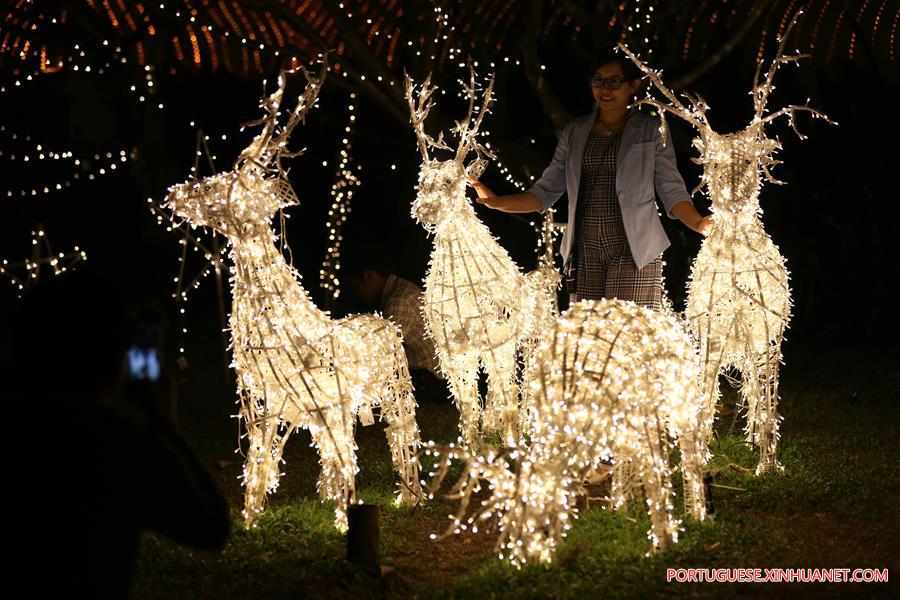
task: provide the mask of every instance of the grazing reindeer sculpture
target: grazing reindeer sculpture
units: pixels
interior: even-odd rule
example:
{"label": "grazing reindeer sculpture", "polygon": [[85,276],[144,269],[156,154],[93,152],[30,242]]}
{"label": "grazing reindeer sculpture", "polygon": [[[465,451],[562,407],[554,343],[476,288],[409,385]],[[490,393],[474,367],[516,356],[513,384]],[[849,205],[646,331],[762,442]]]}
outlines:
{"label": "grazing reindeer sculpture", "polygon": [[[529,389],[532,396],[533,425],[530,431],[531,445],[508,456],[516,462],[512,471],[504,455],[480,455],[464,449],[438,449],[430,442],[425,452],[441,456],[431,487],[432,492],[440,486],[452,458],[465,460],[462,474],[449,495],[462,501],[448,533],[481,527],[483,521],[495,519],[501,533],[496,546],[501,556],[518,565],[531,560],[550,562],[576,511],[575,500],[586,476],[604,460],[614,459],[617,468],[628,469],[627,483],[639,483],[651,520],[651,550],[664,549],[677,540],[678,521],[673,518],[670,453],[675,438],[681,450],[686,512],[695,519],[705,519],[704,469],[708,452],[699,419],[702,403],[697,385],[699,366],[695,345],[677,317],[618,300],[577,302],[560,316],[531,356]],[[490,496],[470,513],[469,502],[480,489],[482,479],[490,482]],[[634,490],[613,487],[613,502],[618,508]]]}
{"label": "grazing reindeer sculpture", "polygon": [[[652,105],[660,111],[664,139],[665,129],[664,111],[679,116],[698,129],[700,136],[693,141],[701,156],[694,161],[703,165],[704,171],[698,190],[706,185],[712,201],[713,225],[692,266],[686,310],[686,317],[692,332],[699,341],[703,367],[701,389],[707,404],[708,417],[713,417],[719,396],[718,375],[732,368],[742,375],[741,392],[746,404],[748,418],[745,431],[748,440],[759,447],[761,456],[755,473],[774,472],[779,466],[776,458],[780,417],[777,413],[778,379],[783,334],[789,320],[791,304],[788,275],[783,258],[763,227],[759,199],[762,175],[771,183],[782,184],[768,170],[778,162],[773,155],[780,147],[779,140],[766,138],[765,125],[784,115],[788,116],[795,132],[804,139],[795,122],[796,112],[804,110],[833,124],[824,114],[806,105],[791,105],[770,114],[764,112],[775,74],[780,65],[797,61],[805,55],[784,56],[785,41],[796,21],[795,16],[780,42],[776,56],[764,79],[760,79],[761,64],[757,70],[753,90],[755,113],[750,126],[736,133],[721,135],[712,129],[705,114],[709,106],[699,97],[683,94],[691,107],[686,106],[662,83],[659,73],[648,68],[623,45],[619,46],[641,69],[669,102],[664,102],[648,97],[636,103]],[[707,435],[711,435],[712,418],[708,418]]]}
{"label": "grazing reindeer sculpture", "polygon": [[[424,123],[432,105],[433,88],[430,75],[418,93],[418,103],[414,98],[414,85],[409,77],[406,81],[406,95],[423,162],[420,170],[417,197],[412,204],[412,216],[434,235],[434,246],[425,283],[423,312],[427,330],[434,340],[441,369],[448,380],[460,414],[460,427],[464,443],[474,447],[480,442],[479,431],[500,432],[506,445],[515,446],[520,440],[527,412],[521,404],[516,372],[517,354],[532,346],[543,319],[551,315],[557,279],[552,265],[524,275],[479,219],[466,195],[466,176],[477,178],[493,155],[477,141],[479,128],[492,100],[493,76],[484,91],[484,105],[476,107],[477,96],[474,72],[470,72],[470,83],[463,85],[469,104],[466,120],[457,122],[454,131],[458,138],[458,146],[452,159],[442,161],[430,157],[429,148],[451,150],[443,141],[443,133],[435,140],[426,134]],[[486,370],[489,386],[483,416],[477,382],[479,366]],[[477,158],[466,167],[463,162],[472,151]]]}
{"label": "grazing reindeer sculpture", "polygon": [[287,79],[281,74],[277,91],[261,103],[267,115],[253,125],[262,125],[262,131],[239,156],[232,170],[199,180],[172,186],[165,205],[193,226],[209,227],[228,238],[231,260],[232,312],[230,318],[233,358],[240,399],[240,415],[249,443],[243,475],[245,523],[252,524],[263,508],[265,496],[277,488],[284,445],[294,428],[307,428],[319,453],[322,469],[317,486],[321,497],[336,502],[335,526],[346,529],[346,510],[355,499],[356,449],[354,433],[357,414],[366,425],[372,421],[372,409],[380,409],[395,466],[402,480],[400,501],[415,502],[421,497],[416,452],[420,443],[408,370],[398,327],[383,318],[359,314],[336,322],[314,305],[300,282],[300,274],[286,261],[277,246],[270,219],[281,209],[299,202],[282,166],[282,158],[297,155],[286,150],[289,136],[315,102],[325,76],[325,67],[316,78],[307,74],[307,87],[282,128],[277,122]]}

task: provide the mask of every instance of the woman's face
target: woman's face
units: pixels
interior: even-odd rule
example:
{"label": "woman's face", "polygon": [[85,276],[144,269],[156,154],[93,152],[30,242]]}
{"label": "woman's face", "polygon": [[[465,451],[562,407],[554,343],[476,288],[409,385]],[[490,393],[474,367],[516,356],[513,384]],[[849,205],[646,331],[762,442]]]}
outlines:
{"label": "woman's face", "polygon": [[602,111],[615,111],[624,109],[629,105],[632,95],[638,90],[640,79],[630,81],[625,79],[621,65],[617,62],[612,62],[599,67],[594,73],[591,80],[592,91],[595,101]]}

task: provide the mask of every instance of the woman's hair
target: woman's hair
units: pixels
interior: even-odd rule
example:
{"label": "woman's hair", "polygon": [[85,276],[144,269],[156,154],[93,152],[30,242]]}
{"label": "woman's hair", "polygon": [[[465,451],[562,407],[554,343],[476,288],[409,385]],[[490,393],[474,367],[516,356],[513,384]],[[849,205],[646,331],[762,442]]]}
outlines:
{"label": "woman's hair", "polygon": [[600,53],[593,62],[593,66],[589,76],[592,76],[600,67],[612,63],[620,64],[624,77],[629,81],[643,78],[643,73],[626,55],[610,50]]}

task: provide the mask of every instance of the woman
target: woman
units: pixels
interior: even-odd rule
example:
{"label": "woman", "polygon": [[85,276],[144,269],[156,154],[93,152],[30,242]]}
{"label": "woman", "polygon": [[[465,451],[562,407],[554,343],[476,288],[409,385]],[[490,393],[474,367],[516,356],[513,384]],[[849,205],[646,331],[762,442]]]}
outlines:
{"label": "woman", "polygon": [[609,298],[627,299],[659,311],[662,304],[662,253],[670,244],[660,222],[654,198],[658,194],[669,216],[678,219],[692,230],[705,234],[711,224],[709,216],[701,217],[693,205],[677,167],[672,145],[662,145],[658,118],[628,108],[640,86],[641,72],[631,63],[612,53],[600,59],[591,79],[591,87],[597,108],[590,114],[573,120],[564,128],[551,163],[534,186],[526,192],[499,197],[480,182],[472,181],[480,203],[503,212],[517,213],[548,210],[565,191],[568,196],[568,224],[561,246],[566,284],[573,300]]}

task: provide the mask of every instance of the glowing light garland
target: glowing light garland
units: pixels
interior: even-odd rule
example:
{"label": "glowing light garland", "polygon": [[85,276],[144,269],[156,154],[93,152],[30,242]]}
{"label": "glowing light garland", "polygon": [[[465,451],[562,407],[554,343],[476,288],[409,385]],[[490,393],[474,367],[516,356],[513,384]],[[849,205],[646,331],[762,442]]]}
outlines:
{"label": "glowing light garland", "polygon": [[[412,216],[434,236],[434,245],[425,282],[423,313],[427,331],[434,340],[439,362],[460,412],[460,427],[464,443],[470,447],[478,447],[481,432],[499,432],[507,446],[517,445],[526,424],[527,408],[521,403],[516,373],[517,353],[527,353],[553,316],[554,292],[559,277],[552,266],[524,275],[477,216],[466,194],[466,176],[478,177],[492,153],[477,141],[478,131],[491,102],[493,76],[484,91],[484,104],[478,109],[474,70],[470,72],[470,83],[461,82],[468,102],[468,115],[453,128],[459,142],[453,159],[441,161],[429,157],[429,148],[451,150],[444,142],[442,133],[436,141],[425,133],[424,122],[432,105],[433,88],[430,75],[418,93],[418,103],[414,98],[414,83],[407,77],[406,95],[423,160],[419,175],[418,194],[412,205]],[[480,366],[487,372],[489,386],[483,414],[477,380]],[[477,158],[467,166],[463,162],[472,151]]]}
{"label": "glowing light garland", "polygon": [[0,262],[0,277],[7,279],[16,289],[20,294],[28,289],[31,285],[39,280],[44,265],[49,266],[54,276],[60,275],[68,271],[78,263],[87,259],[87,254],[76,245],[72,252],[66,253],[54,251],[41,225],[32,231],[32,255],[30,259],[12,263],[5,259]]}
{"label": "glowing light garland", "polygon": [[356,119],[355,108],[356,93],[350,93],[351,101],[348,108],[350,114],[348,123],[344,130],[345,136],[342,140],[343,147],[340,152],[336,180],[331,190],[332,204],[328,214],[326,225],[328,236],[328,246],[320,273],[320,286],[325,292],[332,303],[340,297],[340,280],[339,276],[343,226],[350,214],[354,189],[361,185],[359,177],[360,166],[354,164],[351,156],[352,150],[350,139],[353,125]]}
{"label": "glowing light garland", "polygon": [[283,259],[270,219],[281,208],[299,203],[282,167],[282,159],[298,154],[287,151],[288,136],[314,103],[326,74],[324,66],[318,77],[307,76],[308,86],[281,128],[277,122],[286,80],[282,74],[277,91],[261,103],[268,114],[254,124],[262,124],[262,131],[240,155],[233,170],[171,187],[166,206],[194,227],[210,227],[228,238],[231,261],[232,314],[230,318],[233,364],[237,374],[241,421],[249,444],[243,476],[245,490],[243,517],[251,525],[263,508],[265,496],[277,488],[284,445],[294,429],[307,428],[319,453],[322,469],[317,486],[321,497],[335,502],[335,525],[345,530],[347,505],[355,501],[356,448],[354,434],[357,415],[365,426],[374,422],[373,409],[387,422],[386,433],[394,464],[402,480],[398,502],[413,503],[421,498],[416,451],[420,443],[410,380],[399,328],[388,320],[364,314],[335,321],[315,306],[300,282],[300,274]]}
{"label": "glowing light garland", "polygon": [[563,234],[566,227],[566,223],[554,223],[555,210],[551,207],[546,210],[543,218],[540,224],[533,221],[529,222],[530,226],[535,229],[537,236],[536,251],[538,266],[548,266],[555,268],[555,259],[554,240]]}
{"label": "glowing light garland", "polygon": [[128,153],[124,150],[102,154],[94,154],[91,158],[75,156],[71,150],[59,151],[50,150],[39,143],[34,143],[30,135],[14,133],[4,125],[0,125],[0,133],[7,137],[11,143],[23,143],[30,146],[16,151],[0,149],[0,157],[6,161],[42,165],[46,163],[70,163],[75,171],[69,178],[53,183],[48,183],[35,187],[15,190],[6,189],[6,198],[21,197],[37,197],[68,188],[80,180],[92,181],[102,176],[114,174],[120,165],[136,157],[136,149],[132,148]]}
{"label": "glowing light garland", "polygon": [[[755,75],[753,91],[755,113],[750,125],[737,133],[723,135],[714,131],[705,117],[708,106],[702,98],[683,93],[689,107],[662,83],[660,73],[647,67],[623,45],[619,46],[643,71],[668,102],[647,97],[636,104],[647,104],[680,117],[698,129],[700,136],[694,140],[704,171],[699,188],[706,187],[712,201],[712,227],[693,263],[688,285],[686,315],[691,331],[699,340],[703,372],[701,388],[709,413],[713,415],[719,396],[718,375],[733,369],[742,375],[741,392],[747,411],[746,439],[760,448],[760,460],[755,473],[772,472],[779,468],[776,457],[781,417],[777,414],[778,380],[782,339],[790,317],[791,304],[788,273],[782,256],[762,225],[759,198],[762,176],[771,183],[783,184],[771,175],[769,168],[779,163],[773,156],[781,147],[779,140],[766,137],[764,126],[782,116],[787,116],[795,132],[804,139],[795,122],[797,111],[803,111],[833,124],[824,114],[806,105],[792,105],[765,115],[765,109],[776,71],[782,64],[795,63],[806,55],[784,56],[785,42],[798,17],[797,13],[784,33],[775,58],[764,79],[760,79],[761,63]],[[665,120],[661,118],[663,140],[666,133]],[[707,434],[712,435],[710,419]]]}
{"label": "glowing light garland", "polygon": [[[702,423],[702,400],[696,385],[699,368],[695,346],[677,318],[620,300],[580,301],[562,314],[538,346],[531,360],[529,384],[533,415],[529,449],[508,454],[476,454],[461,448],[441,449],[429,442],[425,454],[440,456],[429,491],[433,494],[445,478],[452,458],[464,460],[463,472],[448,496],[461,502],[446,535],[497,525],[500,532],[496,547],[500,557],[519,567],[527,561],[550,562],[577,513],[575,503],[586,477],[604,461],[615,461],[611,503],[617,508],[643,494],[650,517],[651,552],[676,542],[680,521],[672,517],[673,501],[669,455],[676,439],[681,450],[686,512],[697,520],[705,518],[703,475],[707,452]],[[490,495],[471,511],[470,504],[480,490],[484,479],[490,487]]]}

